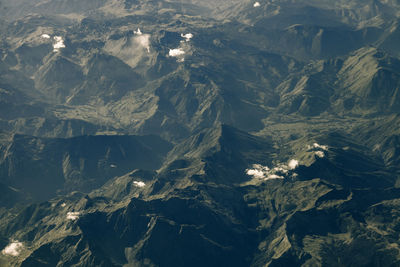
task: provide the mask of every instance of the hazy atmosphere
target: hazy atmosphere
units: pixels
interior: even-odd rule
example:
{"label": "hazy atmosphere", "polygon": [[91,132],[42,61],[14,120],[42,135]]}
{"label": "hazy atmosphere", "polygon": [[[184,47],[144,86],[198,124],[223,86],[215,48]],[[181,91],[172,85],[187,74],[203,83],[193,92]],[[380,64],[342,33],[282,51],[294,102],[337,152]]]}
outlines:
{"label": "hazy atmosphere", "polygon": [[124,0],[0,0],[0,267],[171,267],[400,266],[400,0],[394,0]]}

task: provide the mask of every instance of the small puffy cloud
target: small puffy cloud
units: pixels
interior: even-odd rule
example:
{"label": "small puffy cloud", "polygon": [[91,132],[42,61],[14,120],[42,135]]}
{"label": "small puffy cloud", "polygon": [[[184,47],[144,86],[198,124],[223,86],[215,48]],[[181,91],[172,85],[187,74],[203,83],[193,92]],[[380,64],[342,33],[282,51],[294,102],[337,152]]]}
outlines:
{"label": "small puffy cloud", "polygon": [[312,145],[308,145],[307,148],[309,152],[314,152],[315,156],[321,158],[325,157],[325,152],[329,149],[327,145],[321,145],[317,143],[313,143]]}
{"label": "small puffy cloud", "polygon": [[262,5],[258,2],[255,2],[253,6],[254,7],[259,7]]}
{"label": "small puffy cloud", "polygon": [[145,185],[145,183],[141,181],[135,181],[133,182],[135,186],[140,187],[144,187]]}
{"label": "small puffy cloud", "polygon": [[193,34],[192,33],[188,33],[186,34],[181,34],[181,37],[184,38],[185,38],[186,42],[191,41],[189,40],[193,38]]}
{"label": "small puffy cloud", "polygon": [[292,159],[291,159],[288,164],[288,167],[292,170],[298,167],[299,163],[298,160]]}
{"label": "small puffy cloud", "polygon": [[258,179],[266,179],[270,171],[270,170],[267,166],[263,166],[260,164],[254,164],[253,163],[252,168],[246,169],[246,174],[250,176],[253,176],[253,178]]}
{"label": "small puffy cloud", "polygon": [[77,220],[79,218],[80,214],[80,212],[68,212],[67,215],[67,220]]}
{"label": "small puffy cloud", "polygon": [[52,38],[51,37],[51,36],[47,34],[43,34],[42,33],[41,38],[48,39]]}
{"label": "small puffy cloud", "polygon": [[23,243],[22,243],[18,241],[13,241],[2,250],[2,254],[5,255],[15,256],[15,257],[19,255],[24,246]]}
{"label": "small puffy cloud", "polygon": [[134,33],[134,34],[138,35],[142,35],[143,34],[140,29],[139,27],[136,32],[135,30]]}
{"label": "small puffy cloud", "polygon": [[66,205],[66,203],[62,203],[61,206],[61,207],[65,207]]}
{"label": "small puffy cloud", "polygon": [[247,169],[246,172],[247,175],[252,176],[255,178],[260,179],[264,178],[265,176],[264,172],[262,170],[256,169]]}
{"label": "small puffy cloud", "polygon": [[177,62],[184,62],[185,60],[185,56],[188,51],[189,54],[191,50],[191,46],[188,42],[193,38],[193,34],[192,33],[188,33],[184,34],[182,32],[181,37],[185,39],[180,41],[180,46],[177,48],[173,49],[169,49],[169,51],[168,56],[177,58]]}
{"label": "small puffy cloud", "polygon": [[328,151],[328,146],[324,145],[321,145],[317,143],[312,143],[314,144],[310,146],[309,144],[308,146],[308,150],[313,150],[311,149],[319,150]]}
{"label": "small puffy cloud", "polygon": [[328,146],[324,145],[320,145],[317,143],[315,143],[313,144],[314,148],[318,148],[323,150],[326,151],[328,150]]}
{"label": "small puffy cloud", "polygon": [[53,50],[54,52],[58,52],[61,48],[65,48],[66,47],[64,43],[64,41],[61,36],[54,36],[53,38],[55,42],[54,42],[53,46]]}
{"label": "small puffy cloud", "polygon": [[117,165],[113,164],[110,164],[110,168],[117,168]]}
{"label": "small puffy cloud", "polygon": [[170,49],[169,52],[169,56],[174,57],[179,57],[184,55],[185,53],[185,51],[181,48],[178,48],[174,49]]}
{"label": "small puffy cloud", "polygon": [[273,168],[272,171],[277,172],[284,173],[284,174],[288,173],[288,169],[286,165],[280,164],[278,166]]}

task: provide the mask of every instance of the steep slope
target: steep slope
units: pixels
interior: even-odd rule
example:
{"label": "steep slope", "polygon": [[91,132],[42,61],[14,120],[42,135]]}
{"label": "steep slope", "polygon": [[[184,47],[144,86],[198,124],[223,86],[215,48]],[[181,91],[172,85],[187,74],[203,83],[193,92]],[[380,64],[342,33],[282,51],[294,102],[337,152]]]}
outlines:
{"label": "steep slope", "polygon": [[280,94],[281,99],[278,111],[288,114],[297,113],[308,116],[316,116],[326,111],[346,115],[351,114],[355,115],[386,114],[398,113],[399,101],[398,93],[400,79],[398,72],[399,62],[397,58],[392,57],[388,54],[380,50],[373,48],[363,48],[352,53],[347,57],[333,60],[319,61],[309,65],[298,73],[290,75],[289,78],[276,87],[276,92]]}
{"label": "steep slope", "polygon": [[66,139],[53,139],[41,138],[19,135],[14,135],[7,145],[2,146],[1,173],[2,183],[14,187],[37,200],[44,200],[61,193],[65,193],[77,190],[88,191],[99,186],[112,177],[123,174],[136,168],[157,169],[161,164],[163,158],[170,148],[170,144],[155,136],[85,136]]}
{"label": "steep slope", "polygon": [[307,0],[221,1],[175,0],[106,0],[102,1],[28,0],[0,1],[0,266],[310,266],[398,266],[400,261],[398,212],[400,200],[400,153],[398,20],[400,7],[396,0]]}
{"label": "steep slope", "polygon": [[381,112],[388,113],[393,112],[398,113],[400,100],[399,96],[400,80],[398,70],[400,63],[396,58],[389,58],[386,54],[374,49],[363,49],[358,51],[354,56],[350,56],[344,63],[342,68],[339,72],[340,78],[339,83],[351,97],[344,101],[352,102],[360,108],[372,112]]}
{"label": "steep slope", "polygon": [[[339,257],[343,265],[351,265],[361,261],[365,265],[371,262],[382,264],[399,262],[399,254],[392,247],[397,245],[397,218],[391,217],[400,197],[400,191],[392,186],[379,164],[373,165],[374,156],[363,154],[363,148],[341,136],[333,136],[328,140],[334,140],[329,146],[312,144],[310,148],[304,146],[304,140],[293,146],[303,145],[296,155],[300,164],[288,172],[282,164],[274,168],[277,158],[271,153],[269,158],[275,161],[263,162],[283,178],[269,178],[247,175],[239,160],[249,158],[248,149],[256,147],[263,151],[265,141],[224,126],[217,141],[223,149],[216,153],[241,167],[241,180],[250,182],[243,185],[228,183],[220,178],[227,177],[227,173],[222,173],[220,164],[209,164],[207,173],[190,174],[194,169],[193,165],[182,165],[184,161],[175,160],[164,170],[158,173],[135,171],[110,181],[101,188],[87,195],[73,194],[42,203],[29,206],[15,217],[3,222],[0,227],[2,235],[25,243],[24,251],[16,260],[20,266],[50,265],[58,264],[62,266],[117,266],[130,265],[171,266],[203,265],[216,266],[227,263],[233,266],[267,266],[314,264],[325,264],[332,266]],[[232,157],[232,152],[226,148],[228,140],[238,140],[232,148],[244,157]],[[371,257],[363,257],[362,252],[357,252],[359,247],[367,247]],[[368,184],[354,179],[356,174],[368,181],[378,181]],[[343,144],[351,146],[354,150],[341,150]],[[383,217],[392,218],[384,224],[379,220]],[[196,145],[195,140],[188,140],[188,144]],[[208,180],[200,180],[200,176],[208,176]],[[213,136],[205,134],[204,141]],[[325,157],[315,152],[323,152]],[[211,162],[218,162],[214,157]]]}
{"label": "steep slope", "polygon": [[72,62],[68,59],[63,57],[58,57],[55,54],[55,59],[51,58],[48,63],[44,63],[35,74],[35,87],[38,88],[41,93],[46,96],[46,100],[50,102],[57,103],[65,103],[72,95],[76,87],[79,86],[84,77],[81,68],[76,64]]}

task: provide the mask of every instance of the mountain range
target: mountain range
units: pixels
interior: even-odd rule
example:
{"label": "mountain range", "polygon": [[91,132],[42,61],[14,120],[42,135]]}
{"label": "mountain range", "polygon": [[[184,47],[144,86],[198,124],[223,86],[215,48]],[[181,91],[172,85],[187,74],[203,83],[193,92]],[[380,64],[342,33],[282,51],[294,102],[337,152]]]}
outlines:
{"label": "mountain range", "polygon": [[400,54],[400,2],[396,0],[321,0],[206,1],[188,0],[33,0],[0,1],[0,266],[343,266],[396,266],[400,265]]}

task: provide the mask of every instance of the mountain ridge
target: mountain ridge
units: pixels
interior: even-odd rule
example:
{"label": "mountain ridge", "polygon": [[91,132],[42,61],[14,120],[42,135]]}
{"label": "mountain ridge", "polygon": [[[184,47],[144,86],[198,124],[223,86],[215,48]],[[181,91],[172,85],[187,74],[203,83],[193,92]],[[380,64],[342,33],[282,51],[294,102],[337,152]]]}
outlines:
{"label": "mountain ridge", "polygon": [[7,266],[368,266],[396,266],[400,262],[398,213],[400,201],[399,64],[398,39],[399,2],[392,0],[305,1],[301,0],[225,1],[181,0],[177,1],[107,0],[98,1],[20,0],[10,2],[0,1],[0,266]]}

